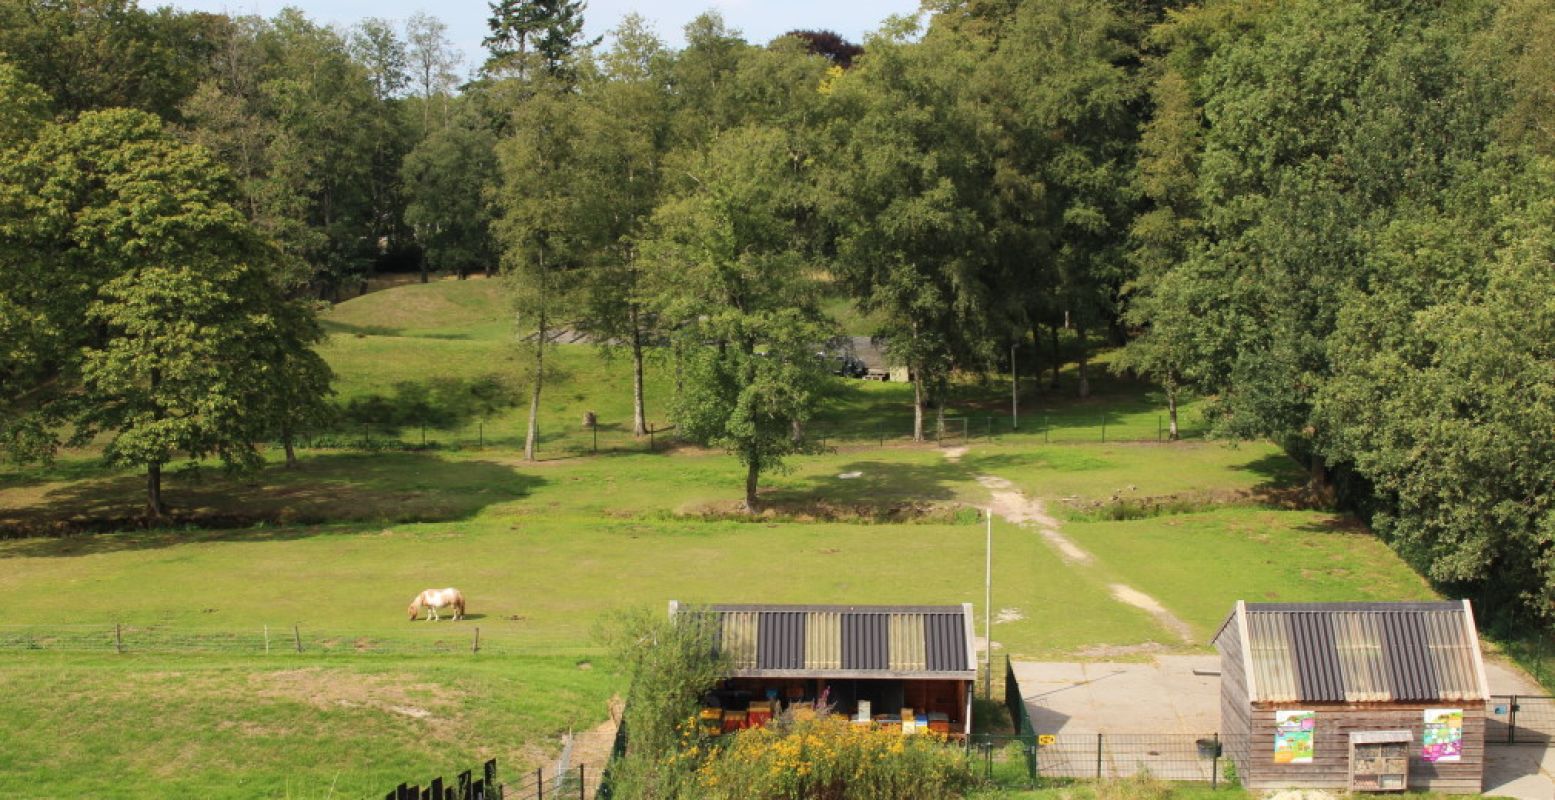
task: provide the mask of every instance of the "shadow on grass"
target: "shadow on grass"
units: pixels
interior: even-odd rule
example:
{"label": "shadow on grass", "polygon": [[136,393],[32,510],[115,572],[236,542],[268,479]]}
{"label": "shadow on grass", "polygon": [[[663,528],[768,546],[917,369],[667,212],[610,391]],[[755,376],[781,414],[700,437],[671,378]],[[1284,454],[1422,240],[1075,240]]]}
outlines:
{"label": "shadow on grass", "polygon": [[[107,550],[162,546],[188,538],[170,529],[251,529],[224,539],[302,538],[320,531],[296,526],[357,522],[386,523],[457,521],[470,518],[487,506],[524,497],[546,481],[536,476],[519,473],[507,466],[479,460],[449,461],[423,453],[377,453],[373,454],[331,454],[306,458],[295,471],[271,466],[254,475],[227,476],[218,470],[169,473],[164,479],[164,499],[171,509],[171,519],[161,530],[92,537],[74,537],[67,534],[144,530],[144,477],[137,475],[79,481],[46,489],[33,503],[0,510],[0,537],[66,537],[40,539],[25,546],[0,549],[0,555],[78,555]],[[273,530],[258,527],[272,524],[290,527]]]}
{"label": "shadow on grass", "polygon": [[[761,492],[764,515],[748,519],[763,520],[774,516],[803,521],[812,520],[862,522],[952,522],[957,520],[956,484],[968,480],[968,473],[959,465],[947,462],[915,464],[861,460],[839,466],[835,474],[819,475]],[[727,501],[728,508],[712,508],[707,511],[715,516],[727,511],[730,518],[742,518],[736,501]]]}

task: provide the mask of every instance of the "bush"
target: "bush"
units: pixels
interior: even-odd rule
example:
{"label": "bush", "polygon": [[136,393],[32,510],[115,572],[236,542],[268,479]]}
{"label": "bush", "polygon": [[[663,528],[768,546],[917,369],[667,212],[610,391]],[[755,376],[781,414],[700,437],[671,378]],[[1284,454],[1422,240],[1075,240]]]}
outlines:
{"label": "bush", "polygon": [[825,717],[743,730],[706,749],[695,745],[681,752],[681,759],[700,760],[696,773],[700,796],[712,800],[854,800],[907,800],[960,797],[973,781],[963,749],[948,745],[944,737],[933,733],[905,736],[897,732],[854,725],[844,718]]}

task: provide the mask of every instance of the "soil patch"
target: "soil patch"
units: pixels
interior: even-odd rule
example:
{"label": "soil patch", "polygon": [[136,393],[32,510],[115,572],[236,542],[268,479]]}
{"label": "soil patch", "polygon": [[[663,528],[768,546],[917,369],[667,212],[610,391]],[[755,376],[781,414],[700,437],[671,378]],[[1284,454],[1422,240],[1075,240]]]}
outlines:
{"label": "soil patch", "polygon": [[755,515],[745,513],[742,501],[729,500],[697,505],[682,510],[679,516],[705,520],[759,522],[834,522],[880,524],[922,523],[927,524],[946,524],[954,522],[963,505],[955,503],[904,500],[887,503],[850,503],[818,500],[767,500],[762,510]]}

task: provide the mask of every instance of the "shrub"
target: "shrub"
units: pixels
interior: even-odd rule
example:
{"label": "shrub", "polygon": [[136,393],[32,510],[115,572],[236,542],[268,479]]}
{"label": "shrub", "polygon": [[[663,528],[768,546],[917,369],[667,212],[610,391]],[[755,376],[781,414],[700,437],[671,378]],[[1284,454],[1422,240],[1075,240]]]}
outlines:
{"label": "shrub", "polygon": [[973,781],[963,749],[948,745],[944,737],[933,733],[905,736],[897,732],[855,725],[840,717],[825,717],[743,730],[712,746],[711,752],[695,746],[682,752],[681,758],[701,759],[696,774],[701,796],[710,800],[863,800],[907,800],[960,797]]}

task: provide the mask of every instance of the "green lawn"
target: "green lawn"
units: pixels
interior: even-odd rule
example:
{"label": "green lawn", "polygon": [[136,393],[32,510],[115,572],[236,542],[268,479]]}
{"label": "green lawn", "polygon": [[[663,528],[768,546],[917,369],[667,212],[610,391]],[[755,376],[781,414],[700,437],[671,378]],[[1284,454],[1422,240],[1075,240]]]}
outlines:
{"label": "green lawn", "polygon": [[[543,461],[526,464],[515,450],[524,410],[504,399],[523,387],[498,282],[477,280],[403,286],[340,304],[325,319],[342,405],[399,413],[399,423],[334,433],[332,447],[304,448],[300,467],[232,477],[212,468],[169,474],[165,495],[183,520],[175,529],[135,530],[142,478],[100,464],[92,451],[69,452],[51,467],[0,472],[0,528],[30,535],[0,540],[0,590],[9,602],[0,634],[0,713],[20,726],[0,767],[0,788],[15,794],[156,796],[369,796],[405,780],[455,773],[495,753],[507,768],[527,770],[553,756],[561,731],[598,722],[617,683],[591,633],[604,615],[627,606],[663,608],[667,602],[983,603],[984,533],[977,511],[989,498],[975,477],[997,474],[1045,502],[1097,565],[1068,566],[1031,530],[995,524],[994,612],[1007,612],[992,632],[1001,652],[1021,657],[1091,657],[1144,650],[1205,651],[1209,634],[1236,599],[1413,599],[1430,591],[1376,540],[1331,514],[1289,509],[1302,471],[1269,444],[1154,443],[1160,397],[1142,384],[1096,373],[1091,399],[1048,392],[1029,381],[1019,430],[1009,428],[1007,384],[969,379],[957,387],[950,419],[965,426],[946,443],[972,447],[954,462],[937,446],[904,444],[911,387],[847,380],[811,430],[838,449],[791,460],[792,471],[762,478],[768,513],[754,520],[735,515],[744,472],[730,456],[678,445],[650,453],[621,429],[629,416],[629,366],[578,344],[554,350],[561,371],[545,394]],[[453,584],[470,597],[469,620],[407,623],[403,608],[418,590]],[[1184,645],[1146,613],[1111,599],[1109,582],[1140,587],[1190,623],[1199,642]],[[355,436],[420,440],[404,413],[425,406],[446,412],[427,439],[438,446],[414,452],[353,449]],[[600,414],[610,455],[582,457],[592,442],[577,424],[586,409]],[[650,370],[650,417],[663,424],[664,369]],[[118,624],[128,653],[112,654]]]}

